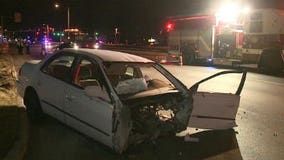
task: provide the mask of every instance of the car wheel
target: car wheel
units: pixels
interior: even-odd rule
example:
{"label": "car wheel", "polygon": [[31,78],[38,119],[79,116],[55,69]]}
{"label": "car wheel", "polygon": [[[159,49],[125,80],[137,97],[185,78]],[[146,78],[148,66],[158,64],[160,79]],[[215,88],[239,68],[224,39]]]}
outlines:
{"label": "car wheel", "polygon": [[29,88],[29,90],[28,88],[24,97],[24,103],[26,107],[27,112],[33,114],[38,114],[42,113],[41,105],[37,94],[35,90],[31,88]]}

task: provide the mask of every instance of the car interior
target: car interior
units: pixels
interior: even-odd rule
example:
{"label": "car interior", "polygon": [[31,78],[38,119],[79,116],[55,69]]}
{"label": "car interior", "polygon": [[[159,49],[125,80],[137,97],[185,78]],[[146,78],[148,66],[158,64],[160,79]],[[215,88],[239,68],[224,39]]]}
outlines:
{"label": "car interior", "polygon": [[95,75],[94,66],[91,64],[81,64],[76,70],[74,77],[74,78],[73,82],[79,86],[83,88],[85,88],[87,86],[99,86],[99,82],[98,81],[95,77]]}

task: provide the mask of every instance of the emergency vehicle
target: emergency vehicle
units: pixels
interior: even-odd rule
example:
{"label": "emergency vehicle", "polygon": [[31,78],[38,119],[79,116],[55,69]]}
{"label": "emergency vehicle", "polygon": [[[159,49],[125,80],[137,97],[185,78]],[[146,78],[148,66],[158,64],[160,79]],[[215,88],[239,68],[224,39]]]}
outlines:
{"label": "emergency vehicle", "polygon": [[216,64],[229,64],[233,65],[237,63],[258,63],[263,49],[268,48],[279,48],[283,49],[284,45],[284,11],[275,9],[257,9],[245,14],[240,12],[240,14],[234,17],[234,21],[229,21],[228,18],[219,14],[209,15],[196,15],[184,17],[174,17],[170,18],[166,25],[166,29],[168,32],[168,50],[169,56],[168,61],[173,61],[181,63],[191,63],[208,62]]}

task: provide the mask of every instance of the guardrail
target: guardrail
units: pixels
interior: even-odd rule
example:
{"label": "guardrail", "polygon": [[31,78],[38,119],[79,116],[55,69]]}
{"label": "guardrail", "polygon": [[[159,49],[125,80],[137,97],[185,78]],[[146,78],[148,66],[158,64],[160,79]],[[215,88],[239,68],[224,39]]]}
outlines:
{"label": "guardrail", "polygon": [[144,51],[159,52],[163,52],[167,53],[168,51],[168,47],[166,46],[145,46],[129,45],[103,45],[102,48],[107,49],[126,49],[133,50]]}
{"label": "guardrail", "polygon": [[168,49],[167,47],[153,46],[144,46],[126,45],[104,45],[103,44],[102,49],[112,50],[117,51],[124,52],[141,56],[152,60],[157,62],[161,62],[165,60],[167,60],[168,54]]}

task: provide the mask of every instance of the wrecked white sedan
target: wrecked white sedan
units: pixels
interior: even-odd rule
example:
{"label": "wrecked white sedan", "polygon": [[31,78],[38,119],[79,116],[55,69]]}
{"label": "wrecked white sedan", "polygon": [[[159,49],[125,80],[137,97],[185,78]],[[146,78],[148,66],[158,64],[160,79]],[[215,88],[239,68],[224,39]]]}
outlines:
{"label": "wrecked white sedan", "polygon": [[[121,153],[130,145],[141,142],[148,139],[152,140],[162,135],[171,135],[184,130],[189,127],[208,129],[228,129],[236,126],[235,119],[239,103],[241,91],[245,82],[246,72],[238,71],[226,71],[219,73],[197,83],[188,89],[187,87],[159,64],[145,58],[120,52],[102,50],[82,49],[63,49],[45,60],[39,61],[30,61],[25,63],[21,68],[19,72],[19,77],[17,81],[17,87],[19,94],[23,97],[24,103],[28,112],[43,112],[74,128],[83,133]],[[198,85],[203,82],[214,77],[229,73],[243,73],[241,81],[235,94],[198,92],[197,93]]]}

